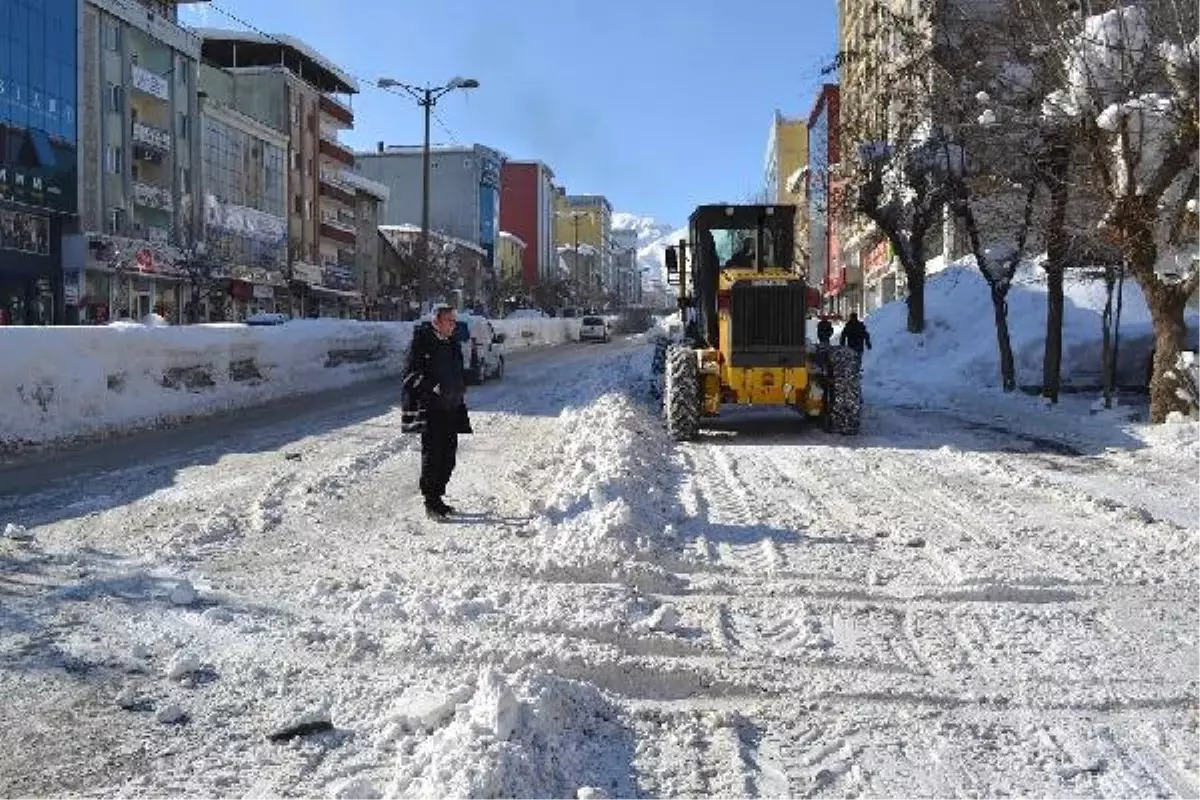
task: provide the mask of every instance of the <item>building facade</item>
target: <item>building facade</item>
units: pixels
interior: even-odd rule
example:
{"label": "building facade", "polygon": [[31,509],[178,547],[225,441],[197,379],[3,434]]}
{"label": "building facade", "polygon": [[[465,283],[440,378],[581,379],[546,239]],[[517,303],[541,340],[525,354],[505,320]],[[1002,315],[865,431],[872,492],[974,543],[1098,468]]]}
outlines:
{"label": "building facade", "polygon": [[[429,221],[431,230],[453,238],[474,243],[485,251],[485,291],[489,291],[499,276],[498,236],[501,229],[501,174],[504,157],[500,152],[476,143],[470,146],[432,147],[430,155]],[[390,197],[383,210],[383,224],[391,226],[421,225],[423,151],[421,147],[387,146],[381,141],[374,152],[357,152],[357,172],[387,187]]]}
{"label": "building facade", "polygon": [[613,270],[616,282],[613,294],[619,306],[623,306],[640,302],[641,275],[638,269],[637,256],[638,232],[632,229],[613,229],[611,237],[613,253]]}
{"label": "building facade", "polygon": [[187,299],[187,282],[179,265],[185,252],[201,243],[204,211],[198,197],[200,155],[198,129],[197,65],[200,53],[199,38],[178,24],[178,3],[149,0],[86,0],[83,9],[80,131],[82,159],[81,221],[88,238],[81,316],[86,323],[121,317],[139,319],[154,311],[172,322],[182,321],[182,308]]}
{"label": "building facade", "polygon": [[525,272],[524,261],[527,250],[527,243],[520,237],[507,231],[501,231],[499,241],[500,276],[505,283],[514,283],[518,280],[524,281]]}
{"label": "building facade", "polygon": [[218,273],[192,301],[197,305],[187,316],[193,319],[240,320],[251,314],[277,311],[286,304],[287,285],[285,280],[288,256],[287,183],[288,139],[284,134],[204,95],[200,104],[201,173],[206,253]]}
{"label": "building facade", "polygon": [[593,299],[608,292],[615,283],[612,271],[612,205],[605,196],[589,194],[569,195],[561,188],[556,191],[555,238],[558,251],[568,253],[578,251],[578,259],[568,259],[572,278],[584,298]]}
{"label": "building facade", "polygon": [[809,238],[810,283],[820,286],[826,312],[844,314],[858,309],[861,292],[861,277],[850,270],[843,259],[839,241],[839,224],[843,215],[839,200],[841,185],[838,171],[840,163],[840,92],[837,84],[824,84],[808,120],[807,219]]}
{"label": "building facade", "polygon": [[337,179],[347,187],[354,190],[356,201],[356,257],[357,285],[362,291],[368,318],[380,319],[380,241],[377,228],[381,224],[383,207],[390,195],[389,189],[381,184],[349,170],[343,170]]}
{"label": "building facade", "polygon": [[806,196],[799,181],[808,162],[808,127],[806,119],[791,119],[775,111],[769,131],[764,164],[764,185],[767,201],[771,203],[796,205],[797,209],[793,239],[795,243],[794,269],[803,274],[808,274],[808,250],[809,232],[807,222]]}
{"label": "building facade", "polygon": [[[433,292],[433,298],[452,302],[457,308],[485,312],[490,298],[486,294],[492,254],[474,242],[447,235],[438,231],[430,231],[430,248],[434,266],[426,287]],[[393,315],[384,318],[416,319],[420,312],[421,275],[418,265],[421,231],[418,225],[381,225],[378,229],[380,244],[380,271],[386,309]]]}
{"label": "building facade", "polygon": [[307,316],[357,316],[366,312],[361,288],[358,282],[358,192],[343,178],[354,166],[354,153],[340,141],[340,132],[352,128],[354,119],[350,98],[358,92],[358,83],[322,55],[295,38],[282,34],[262,35],[240,31],[205,29],[197,31],[203,41],[203,87],[226,105],[285,134],[289,143],[286,171],[287,175],[288,305],[292,314]]}
{"label": "building facade", "polygon": [[521,238],[527,245],[524,260],[523,281],[527,288],[553,276],[556,270],[556,260],[554,229],[555,221],[555,207],[554,172],[540,161],[509,161],[504,162],[501,168],[500,228]]}
{"label": "building facade", "polygon": [[80,11],[78,0],[0,0],[0,84],[0,324],[58,324],[76,319],[82,281],[82,252],[77,234],[77,141],[78,137],[77,76]]}

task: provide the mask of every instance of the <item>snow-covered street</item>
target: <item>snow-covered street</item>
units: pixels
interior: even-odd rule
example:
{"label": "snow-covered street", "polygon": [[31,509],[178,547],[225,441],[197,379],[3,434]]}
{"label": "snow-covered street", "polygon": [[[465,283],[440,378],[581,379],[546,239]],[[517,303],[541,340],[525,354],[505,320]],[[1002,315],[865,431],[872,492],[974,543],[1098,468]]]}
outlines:
{"label": "snow-covered street", "polygon": [[735,412],[713,424],[696,444],[672,445],[661,429],[647,386],[651,347],[637,337],[595,347],[575,344],[512,355],[505,379],[470,391],[475,436],[465,437],[448,499],[464,513],[451,525],[426,521],[416,490],[420,442],[400,431],[396,386],[370,383],[0,467],[0,635],[0,794],[142,796],[1004,796],[1196,796],[1200,791],[1196,425],[1162,425],[1149,441],[1124,422],[1018,398],[927,408],[869,385],[861,437],[832,437],[787,413]]}

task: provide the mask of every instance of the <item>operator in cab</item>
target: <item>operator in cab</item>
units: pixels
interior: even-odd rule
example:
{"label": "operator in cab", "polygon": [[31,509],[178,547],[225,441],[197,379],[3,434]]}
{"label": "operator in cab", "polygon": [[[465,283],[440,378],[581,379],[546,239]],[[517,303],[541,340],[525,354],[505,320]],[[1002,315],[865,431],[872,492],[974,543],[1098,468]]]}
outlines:
{"label": "operator in cab", "polygon": [[724,268],[750,268],[754,267],[754,239],[750,236],[745,236],[741,241],[740,247],[738,251],[734,253],[726,263]]}

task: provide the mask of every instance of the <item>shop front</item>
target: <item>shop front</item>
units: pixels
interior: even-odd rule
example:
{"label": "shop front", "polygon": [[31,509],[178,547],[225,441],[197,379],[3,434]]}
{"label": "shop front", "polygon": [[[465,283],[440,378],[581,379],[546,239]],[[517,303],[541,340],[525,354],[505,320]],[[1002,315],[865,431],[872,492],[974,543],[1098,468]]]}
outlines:
{"label": "shop front", "polygon": [[109,321],[125,319],[139,321],[154,313],[173,325],[184,322],[183,309],[188,297],[186,275],[177,265],[179,254],[171,247],[147,241],[92,234],[88,239],[83,285],[79,305],[80,322],[84,324],[103,324]]}
{"label": "shop front", "polygon": [[59,218],[22,208],[0,205],[0,325],[44,325],[61,324],[65,321],[62,288],[61,222]]}

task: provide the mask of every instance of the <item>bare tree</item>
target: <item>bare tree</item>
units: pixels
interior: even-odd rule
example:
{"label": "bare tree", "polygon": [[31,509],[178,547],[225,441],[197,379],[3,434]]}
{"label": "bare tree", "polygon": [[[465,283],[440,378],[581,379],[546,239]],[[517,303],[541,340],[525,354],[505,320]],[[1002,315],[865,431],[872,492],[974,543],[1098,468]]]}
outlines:
{"label": "bare tree", "polygon": [[1049,32],[1061,66],[1059,88],[1045,98],[1045,114],[1079,133],[1090,158],[1091,169],[1103,190],[1106,209],[1100,225],[1118,247],[1128,269],[1146,297],[1154,327],[1155,345],[1151,392],[1151,421],[1163,422],[1172,411],[1188,412],[1175,366],[1186,343],[1184,312],[1187,301],[1200,284],[1200,273],[1196,261],[1196,223],[1198,116],[1200,54],[1198,50],[1198,12],[1194,0],[1155,0],[1151,2],[1116,4],[1106,12],[1074,21]]}
{"label": "bare tree", "polygon": [[932,23],[938,10],[936,0],[917,0],[910,16],[896,12],[886,3],[875,0],[867,17],[872,28],[866,36],[876,50],[872,53],[839,53],[839,67],[846,69],[857,59],[872,59],[882,64],[886,86],[876,107],[848,114],[843,111],[840,121],[842,191],[830,192],[830,201],[841,211],[859,214],[871,221],[890,242],[907,278],[908,331],[918,334],[924,330],[927,245],[929,237],[941,223],[950,188],[946,179],[945,134],[933,121],[935,96]]}
{"label": "bare tree", "polygon": [[192,324],[200,322],[199,314],[201,298],[209,296],[219,280],[226,276],[218,253],[208,248],[205,243],[193,239],[184,244],[180,249],[180,254],[174,263],[175,268],[183,275],[189,286],[191,298],[186,313],[187,323]]}

